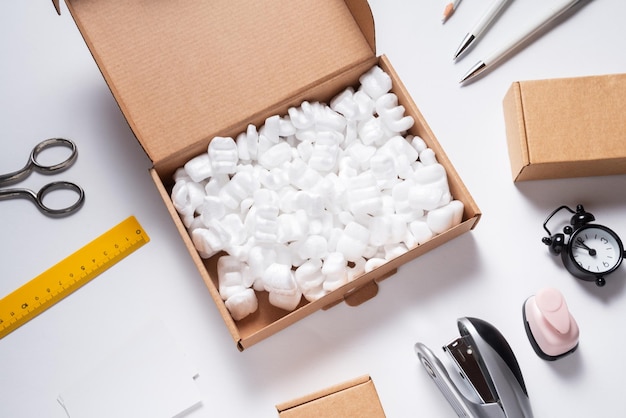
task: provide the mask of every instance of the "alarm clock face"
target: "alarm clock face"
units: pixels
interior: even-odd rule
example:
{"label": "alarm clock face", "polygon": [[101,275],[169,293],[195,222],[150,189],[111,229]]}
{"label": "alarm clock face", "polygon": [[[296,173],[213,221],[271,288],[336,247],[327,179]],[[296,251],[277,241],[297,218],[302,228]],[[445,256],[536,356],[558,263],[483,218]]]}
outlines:
{"label": "alarm clock face", "polygon": [[569,253],[570,261],[574,262],[581,271],[596,275],[607,274],[616,269],[621,263],[623,256],[623,246],[621,241],[617,235],[610,229],[599,225],[586,225],[577,230],[571,235],[569,243]]}

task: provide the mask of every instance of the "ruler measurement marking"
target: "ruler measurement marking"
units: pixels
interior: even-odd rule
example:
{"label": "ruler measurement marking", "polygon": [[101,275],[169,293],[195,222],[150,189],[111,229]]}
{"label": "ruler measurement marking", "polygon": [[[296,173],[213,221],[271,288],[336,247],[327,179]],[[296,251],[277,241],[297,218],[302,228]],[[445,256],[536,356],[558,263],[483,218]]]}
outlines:
{"label": "ruler measurement marking", "polygon": [[2,299],[0,299],[0,339],[68,296],[149,241],[149,237],[145,233],[135,218],[131,216],[95,239]]}

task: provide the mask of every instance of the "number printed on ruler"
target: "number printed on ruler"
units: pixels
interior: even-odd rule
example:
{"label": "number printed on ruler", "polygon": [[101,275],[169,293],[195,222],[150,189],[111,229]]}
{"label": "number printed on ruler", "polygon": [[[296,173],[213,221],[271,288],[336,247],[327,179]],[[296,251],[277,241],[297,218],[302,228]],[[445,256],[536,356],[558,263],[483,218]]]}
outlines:
{"label": "number printed on ruler", "polygon": [[76,290],[148,242],[149,238],[134,216],[131,216],[77,251],[16,290],[0,300],[0,338],[5,336]]}

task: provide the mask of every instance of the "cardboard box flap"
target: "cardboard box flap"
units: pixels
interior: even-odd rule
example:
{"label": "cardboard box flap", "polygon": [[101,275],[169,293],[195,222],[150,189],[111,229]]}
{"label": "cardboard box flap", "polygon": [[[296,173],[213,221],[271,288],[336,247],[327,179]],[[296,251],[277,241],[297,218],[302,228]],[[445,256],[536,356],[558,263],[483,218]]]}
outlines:
{"label": "cardboard box flap", "polygon": [[332,0],[321,2],[282,0],[249,1],[244,0],[176,1],[148,2],[141,0],[66,0],[67,5],[104,77],[137,138],[155,165],[174,154],[205,151],[207,140],[245,121],[253,119],[256,112],[278,103],[315,84],[375,56],[374,28],[370,8],[365,0]]}

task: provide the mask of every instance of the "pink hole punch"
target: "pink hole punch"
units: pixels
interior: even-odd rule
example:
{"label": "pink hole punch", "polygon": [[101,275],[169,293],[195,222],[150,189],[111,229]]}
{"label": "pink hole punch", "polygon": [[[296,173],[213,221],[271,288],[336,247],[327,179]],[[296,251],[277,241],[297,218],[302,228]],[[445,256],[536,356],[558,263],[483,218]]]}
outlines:
{"label": "pink hole punch", "polygon": [[538,356],[545,360],[553,361],[574,352],[578,346],[579,336],[579,328],[574,318],[569,311],[567,304],[563,296],[556,288],[544,288],[526,300],[523,307],[523,313],[525,329],[532,346]]}

